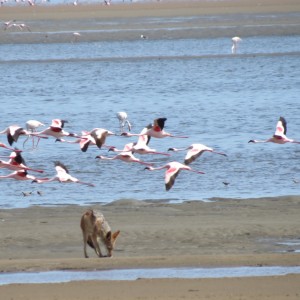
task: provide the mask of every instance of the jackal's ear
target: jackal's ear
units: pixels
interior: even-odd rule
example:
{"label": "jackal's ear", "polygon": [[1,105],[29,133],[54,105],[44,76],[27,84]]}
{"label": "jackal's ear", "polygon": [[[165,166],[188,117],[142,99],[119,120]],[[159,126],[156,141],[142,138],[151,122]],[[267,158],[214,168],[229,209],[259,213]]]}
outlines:
{"label": "jackal's ear", "polygon": [[119,230],[115,232],[114,231],[112,238],[113,240],[117,240],[116,239],[120,233],[120,230]]}
{"label": "jackal's ear", "polygon": [[109,231],[106,235],[106,240],[109,241],[111,240],[112,234],[111,236],[111,231]]}

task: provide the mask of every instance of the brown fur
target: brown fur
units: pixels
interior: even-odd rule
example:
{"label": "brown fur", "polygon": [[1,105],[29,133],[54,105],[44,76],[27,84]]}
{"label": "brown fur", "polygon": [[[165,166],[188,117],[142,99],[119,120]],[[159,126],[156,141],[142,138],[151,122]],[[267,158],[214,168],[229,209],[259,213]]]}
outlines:
{"label": "brown fur", "polygon": [[88,258],[86,247],[87,244],[95,250],[96,254],[100,257],[104,256],[101,251],[99,241],[100,241],[105,245],[107,252],[107,256],[112,257],[112,251],[114,248],[115,242],[120,232],[121,231],[117,231],[112,234],[111,229],[109,225],[101,212],[89,209],[82,215],[81,220],[80,226],[82,231],[83,236],[84,248],[84,257]]}

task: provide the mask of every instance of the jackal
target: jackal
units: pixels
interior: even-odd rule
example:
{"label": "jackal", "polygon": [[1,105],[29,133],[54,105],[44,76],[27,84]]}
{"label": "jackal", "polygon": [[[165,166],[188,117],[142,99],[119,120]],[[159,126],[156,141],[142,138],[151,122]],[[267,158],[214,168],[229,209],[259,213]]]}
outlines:
{"label": "jackal", "polygon": [[83,235],[84,249],[84,257],[88,258],[86,247],[87,244],[95,250],[96,254],[100,257],[105,257],[101,252],[100,246],[99,242],[101,241],[105,246],[107,251],[107,256],[110,257],[112,256],[112,251],[114,248],[115,242],[120,232],[119,230],[113,233],[112,232],[110,227],[106,220],[101,212],[89,209],[82,215],[81,220],[80,226],[82,230]]}

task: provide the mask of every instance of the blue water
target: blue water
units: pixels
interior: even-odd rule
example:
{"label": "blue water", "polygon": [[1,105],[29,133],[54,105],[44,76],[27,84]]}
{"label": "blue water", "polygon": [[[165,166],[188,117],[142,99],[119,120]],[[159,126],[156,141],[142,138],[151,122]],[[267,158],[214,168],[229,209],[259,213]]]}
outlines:
{"label": "blue water", "polygon": [[168,268],[146,269],[127,269],[113,270],[91,271],[58,271],[36,272],[8,273],[4,273],[0,274],[0,286],[3,285],[18,283],[24,284],[35,283],[56,283],[86,280],[136,280],[142,278],[148,279],[155,278],[184,278],[188,279],[203,278],[222,278],[243,277],[266,276],[283,276],[289,274],[300,274],[300,267],[296,266],[288,267],[276,266],[268,267],[234,267],[212,268]]}
{"label": "blue water", "polygon": [[[300,36],[265,36],[244,38],[237,55],[232,55],[230,38],[182,40],[146,40],[85,43],[0,45],[2,80],[0,88],[1,121],[0,131],[14,123],[24,126],[27,120],[35,119],[49,125],[54,118],[68,119],[65,130],[77,133],[99,127],[119,133],[116,111],[126,111],[133,126],[132,132],[138,133],[146,125],[158,117],[167,117],[165,130],[178,135],[188,135],[187,139],[151,139],[150,146],[160,151],[165,151],[170,147],[184,147],[194,143],[201,143],[226,153],[228,157],[206,153],[190,165],[194,169],[204,171],[204,175],[182,171],[170,191],[164,191],[164,171],[148,172],[143,166],[116,161],[100,161],[95,159],[96,155],[115,155],[107,150],[92,147],[85,153],[80,151],[78,144],[55,143],[54,139],[42,140],[37,150],[30,150],[30,142],[26,143],[23,155],[29,167],[43,169],[45,177],[52,177],[55,173],[53,162],[59,160],[68,166],[71,174],[84,181],[95,183],[95,188],[74,184],[61,184],[56,182],[40,185],[8,179],[0,179],[0,208],[26,207],[34,205],[54,205],[104,203],[125,199],[164,201],[207,200],[217,197],[228,198],[241,198],[289,195],[299,195],[300,187],[293,179],[300,179],[300,145],[247,144],[250,139],[264,139],[273,135],[279,116],[284,116],[288,123],[287,136],[300,141],[300,101]],[[185,152],[172,153],[170,158],[157,155],[137,157],[159,166],[171,160],[183,161]],[[107,144],[122,148],[125,143],[135,141],[135,139],[116,136],[107,139]],[[15,145],[22,150],[24,140],[22,136]],[[23,197],[22,191],[34,191],[30,197]],[[0,148],[0,155],[8,155],[9,151]],[[10,170],[0,169],[0,175],[8,174]],[[0,135],[0,141],[7,143],[5,135]],[[42,197],[37,194],[38,190],[43,192]],[[225,187],[223,181],[231,183]]]}

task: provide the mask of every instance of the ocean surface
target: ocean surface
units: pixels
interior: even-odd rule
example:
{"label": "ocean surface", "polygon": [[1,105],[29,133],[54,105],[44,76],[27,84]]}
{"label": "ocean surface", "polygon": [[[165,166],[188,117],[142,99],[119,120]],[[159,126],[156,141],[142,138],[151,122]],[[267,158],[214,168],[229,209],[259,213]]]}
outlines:
{"label": "ocean surface", "polygon": [[[23,149],[24,136],[13,145],[24,150],[23,156],[28,166],[44,170],[44,174],[29,173],[38,177],[51,177],[55,175],[54,162],[58,160],[66,165],[72,175],[83,181],[94,183],[95,187],[55,182],[40,184],[10,179],[0,179],[0,208],[14,208],[38,205],[87,205],[110,202],[125,199],[177,202],[194,200],[209,201],[218,198],[246,198],[273,197],[285,195],[300,195],[300,144],[275,145],[270,143],[257,144],[247,143],[251,139],[267,139],[274,134],[277,121],[281,115],[287,119],[287,136],[300,141],[300,36],[265,36],[244,38],[236,55],[231,54],[231,38],[161,40],[141,39],[134,41],[120,41],[85,43],[0,45],[1,56],[0,65],[2,76],[0,88],[0,102],[1,110],[0,131],[13,124],[25,127],[25,121],[32,119],[39,120],[49,126],[54,118],[69,120],[65,127],[66,131],[78,133],[98,127],[120,133],[116,112],[126,111],[132,126],[132,133],[138,133],[156,118],[166,116],[165,130],[175,135],[185,135],[189,138],[177,138],[151,139],[149,146],[159,151],[167,151],[169,147],[187,147],[193,143],[201,143],[227,154],[227,157],[206,152],[190,165],[193,169],[204,171],[203,175],[182,170],[170,192],[164,189],[164,170],[151,172],[144,169],[143,165],[115,160],[107,161],[95,159],[96,155],[115,156],[113,152],[91,146],[86,153],[81,152],[78,144],[58,143],[52,138],[41,140],[37,149],[31,149],[31,140],[27,141]],[[170,152],[170,157],[159,155],[135,155],[141,159],[160,167],[170,161],[183,161],[186,152]],[[126,143],[136,141],[136,137],[124,137],[117,135],[108,138],[106,144],[122,148]],[[10,151],[0,148],[0,156],[10,155]],[[12,171],[0,168],[0,175],[6,175]],[[2,134],[0,141],[7,144],[6,136]],[[21,192],[33,192],[26,198]]]}

